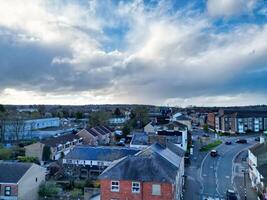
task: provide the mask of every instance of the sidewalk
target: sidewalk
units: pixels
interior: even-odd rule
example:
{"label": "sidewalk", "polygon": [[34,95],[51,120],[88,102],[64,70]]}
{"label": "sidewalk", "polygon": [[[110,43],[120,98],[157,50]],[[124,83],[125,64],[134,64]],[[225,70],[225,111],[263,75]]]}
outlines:
{"label": "sidewalk", "polygon": [[[248,200],[257,200],[257,196],[255,191],[252,188],[251,181],[248,174],[243,172],[248,170],[248,165],[246,160],[245,159],[241,159],[247,157],[247,151],[243,151],[235,158],[234,163],[234,173],[233,171],[234,178],[233,180],[235,189],[236,189],[239,195],[240,199],[241,200],[247,199]],[[245,175],[245,179],[244,177]]]}

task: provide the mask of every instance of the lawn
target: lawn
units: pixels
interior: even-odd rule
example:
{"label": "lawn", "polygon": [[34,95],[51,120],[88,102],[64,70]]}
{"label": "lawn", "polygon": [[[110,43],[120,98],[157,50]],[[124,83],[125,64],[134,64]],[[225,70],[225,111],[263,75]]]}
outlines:
{"label": "lawn", "polygon": [[221,140],[217,140],[204,146],[199,150],[202,151],[209,151],[213,149],[219,145],[223,143],[222,142]]}

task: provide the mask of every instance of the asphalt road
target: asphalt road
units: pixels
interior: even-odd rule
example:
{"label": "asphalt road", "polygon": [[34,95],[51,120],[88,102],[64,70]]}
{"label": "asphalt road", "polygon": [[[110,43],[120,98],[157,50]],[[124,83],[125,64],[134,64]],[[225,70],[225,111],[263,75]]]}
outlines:
{"label": "asphalt road", "polygon": [[225,199],[225,194],[228,189],[233,189],[233,180],[232,176],[233,166],[233,162],[236,155],[241,151],[245,149],[254,144],[255,144],[254,137],[246,137],[248,144],[238,144],[234,142],[240,137],[233,137],[229,138],[223,137],[222,140],[225,141],[232,141],[232,145],[227,145],[223,144],[217,147],[217,149],[219,156],[215,158],[210,156],[208,153],[202,161],[200,172],[201,192],[200,199],[204,200],[207,199]]}

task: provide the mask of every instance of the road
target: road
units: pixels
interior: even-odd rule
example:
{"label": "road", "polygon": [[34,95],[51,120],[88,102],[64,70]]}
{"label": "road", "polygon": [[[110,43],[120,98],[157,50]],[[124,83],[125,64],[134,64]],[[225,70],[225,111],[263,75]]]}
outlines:
{"label": "road", "polygon": [[229,189],[233,189],[233,180],[232,176],[233,168],[233,162],[236,155],[243,150],[254,144],[255,144],[254,137],[247,137],[248,144],[236,144],[235,141],[240,137],[233,137],[229,138],[223,137],[222,140],[225,141],[232,141],[232,145],[225,145],[224,143],[216,148],[219,154],[219,156],[215,158],[210,156],[208,153],[202,161],[200,172],[200,177],[202,188],[201,192],[200,199],[204,200],[205,199],[225,199],[225,192]]}

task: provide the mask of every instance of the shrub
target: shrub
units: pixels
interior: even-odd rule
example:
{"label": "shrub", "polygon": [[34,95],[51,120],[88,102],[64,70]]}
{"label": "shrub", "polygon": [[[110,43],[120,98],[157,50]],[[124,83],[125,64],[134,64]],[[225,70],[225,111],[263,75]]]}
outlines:
{"label": "shrub", "polygon": [[51,183],[44,183],[43,185],[42,183],[39,189],[39,195],[42,197],[53,197],[57,195],[58,195],[59,191],[59,187],[58,189],[55,184]]}

